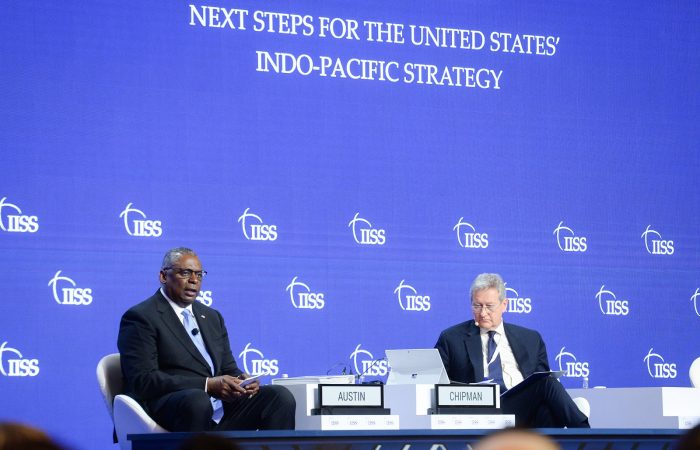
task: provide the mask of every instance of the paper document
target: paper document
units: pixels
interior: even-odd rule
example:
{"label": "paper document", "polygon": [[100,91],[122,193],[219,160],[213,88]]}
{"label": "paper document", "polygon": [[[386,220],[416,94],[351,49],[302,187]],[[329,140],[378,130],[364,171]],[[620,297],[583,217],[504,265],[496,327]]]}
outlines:
{"label": "paper document", "polygon": [[522,390],[528,386],[544,378],[551,376],[558,378],[564,372],[556,371],[545,371],[541,372],[534,372],[521,382],[501,394],[501,398],[504,398],[514,394]]}

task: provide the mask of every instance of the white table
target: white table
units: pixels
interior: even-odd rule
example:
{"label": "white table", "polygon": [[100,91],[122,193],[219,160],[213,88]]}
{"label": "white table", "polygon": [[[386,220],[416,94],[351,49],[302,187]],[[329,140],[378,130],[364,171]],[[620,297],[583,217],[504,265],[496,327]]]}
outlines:
{"label": "white table", "polygon": [[570,389],[566,391],[573,397],[582,397],[587,399],[591,408],[589,422],[592,428],[653,428],[682,429],[690,428],[700,422],[700,389],[696,388],[672,387],[647,387],[645,388],[612,388]]}

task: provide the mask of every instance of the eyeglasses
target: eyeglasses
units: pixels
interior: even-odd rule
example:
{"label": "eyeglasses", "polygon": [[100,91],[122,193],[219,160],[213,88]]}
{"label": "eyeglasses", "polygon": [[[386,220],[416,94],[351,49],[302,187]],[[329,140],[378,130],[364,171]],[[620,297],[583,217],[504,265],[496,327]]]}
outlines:
{"label": "eyeglasses", "polygon": [[481,305],[477,304],[473,304],[471,305],[472,311],[476,313],[480,313],[484,310],[485,310],[489,313],[493,312],[499,307],[501,303],[497,303],[499,304]]}
{"label": "eyeglasses", "polygon": [[181,269],[174,267],[166,267],[161,270],[172,270],[176,276],[182,279],[190,279],[193,274],[195,275],[197,279],[201,280],[207,275],[207,271],[202,270],[200,271],[194,271],[190,269]]}

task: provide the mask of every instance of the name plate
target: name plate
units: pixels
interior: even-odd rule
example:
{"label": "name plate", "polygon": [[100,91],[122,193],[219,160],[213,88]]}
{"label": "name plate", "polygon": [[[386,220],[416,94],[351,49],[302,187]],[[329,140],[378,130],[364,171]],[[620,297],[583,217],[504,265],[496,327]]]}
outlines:
{"label": "name plate", "polygon": [[678,417],[679,421],[679,429],[688,429],[692,428],[697,425],[700,425],[700,416],[680,416]]}
{"label": "name plate", "polygon": [[515,426],[515,416],[507,414],[496,414],[492,415],[488,414],[478,415],[451,415],[431,415],[431,429],[499,429]]}
{"label": "name plate", "polygon": [[479,408],[495,408],[500,407],[496,393],[496,385],[436,385],[437,407],[456,407]]}
{"label": "name plate", "polygon": [[321,426],[321,430],[399,430],[399,415],[379,415],[381,416],[368,415],[362,416],[348,415],[330,416],[320,416]]}
{"label": "name plate", "polygon": [[354,385],[356,384],[341,385],[335,384],[329,385],[319,384],[319,400],[321,408],[330,407],[352,407],[365,408],[370,407],[383,408],[383,385]]}

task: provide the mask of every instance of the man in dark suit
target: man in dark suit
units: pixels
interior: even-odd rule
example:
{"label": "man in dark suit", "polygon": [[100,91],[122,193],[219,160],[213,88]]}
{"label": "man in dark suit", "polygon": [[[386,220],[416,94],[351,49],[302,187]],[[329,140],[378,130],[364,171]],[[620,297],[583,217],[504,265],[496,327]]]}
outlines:
{"label": "man in dark suit", "polygon": [[122,369],[125,380],[125,393],[139,401],[158,424],[170,431],[240,430],[247,429],[294,429],[295,401],[290,392],[282,386],[259,386],[257,379],[247,384],[242,381],[250,376],[239,369],[232,355],[227,331],[221,313],[196,301],[205,272],[195,251],[185,248],[175,248],[166,253],[159,275],[161,287],[154,295],[128,310],[122,317],[118,340]]}
{"label": "man in dark suit", "polygon": [[[539,333],[533,330],[503,322],[502,315],[508,306],[503,279],[497,274],[479,274],[473,282],[470,291],[473,319],[448,328],[442,332],[435,346],[439,351],[451,381],[471,383],[489,380],[499,384],[503,392],[515,386],[533,373],[550,370],[545,345]],[[514,390],[511,395],[507,394],[501,399],[501,408],[504,413],[515,414],[517,426],[542,427],[589,427],[588,419],[578,409],[561,384],[554,377],[546,377],[521,390]]]}

